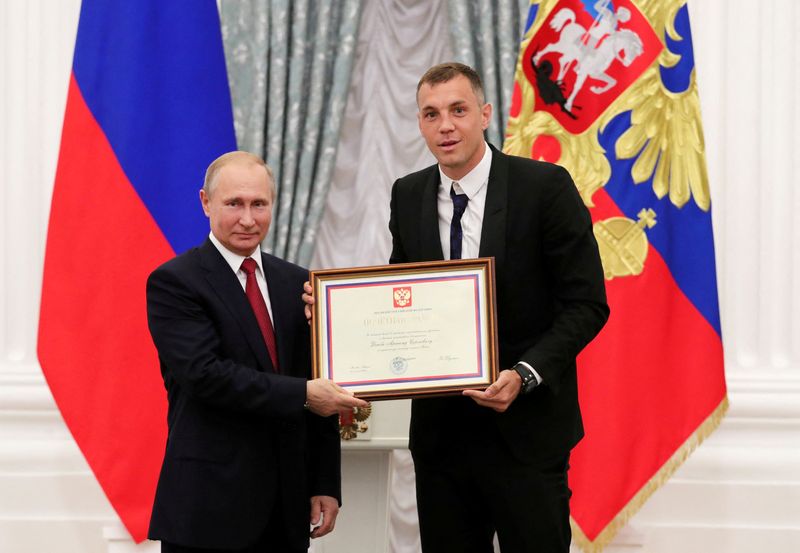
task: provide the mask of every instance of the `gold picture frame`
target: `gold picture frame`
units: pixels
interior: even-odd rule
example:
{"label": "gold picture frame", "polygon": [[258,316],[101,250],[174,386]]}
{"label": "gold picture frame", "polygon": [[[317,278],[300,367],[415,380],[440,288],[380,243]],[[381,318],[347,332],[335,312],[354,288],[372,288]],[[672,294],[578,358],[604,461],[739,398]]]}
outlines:
{"label": "gold picture frame", "polygon": [[315,378],[327,378],[354,392],[357,397],[373,400],[456,394],[466,389],[484,389],[496,380],[498,370],[497,323],[494,258],[471,259],[318,270],[311,272],[310,279],[315,299],[311,328],[313,374]]}

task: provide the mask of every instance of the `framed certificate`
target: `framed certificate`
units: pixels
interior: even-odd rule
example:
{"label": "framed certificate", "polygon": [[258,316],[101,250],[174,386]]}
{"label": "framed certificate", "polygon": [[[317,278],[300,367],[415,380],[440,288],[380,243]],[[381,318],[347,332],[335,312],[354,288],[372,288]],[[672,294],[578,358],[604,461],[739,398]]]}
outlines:
{"label": "framed certificate", "polygon": [[314,377],[330,379],[364,399],[390,399],[458,393],[465,389],[484,389],[497,378],[497,335],[494,258],[472,259],[311,271],[311,283],[315,299],[312,323],[312,356]]}

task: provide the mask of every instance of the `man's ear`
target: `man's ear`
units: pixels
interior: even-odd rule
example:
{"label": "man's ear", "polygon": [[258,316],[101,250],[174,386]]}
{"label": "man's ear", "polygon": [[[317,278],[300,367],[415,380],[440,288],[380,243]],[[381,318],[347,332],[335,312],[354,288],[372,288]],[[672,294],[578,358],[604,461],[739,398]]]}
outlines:
{"label": "man's ear", "polygon": [[482,108],[482,130],[486,130],[490,124],[492,111],[492,103],[486,103]]}
{"label": "man's ear", "polygon": [[209,217],[210,215],[208,203],[210,198],[202,188],[199,192],[200,201],[205,215]]}

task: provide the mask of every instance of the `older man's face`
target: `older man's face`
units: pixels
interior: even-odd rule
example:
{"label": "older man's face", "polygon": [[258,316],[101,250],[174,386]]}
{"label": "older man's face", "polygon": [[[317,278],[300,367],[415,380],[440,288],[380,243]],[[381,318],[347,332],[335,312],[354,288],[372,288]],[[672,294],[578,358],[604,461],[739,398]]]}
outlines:
{"label": "older man's face", "polygon": [[222,167],[216,177],[209,195],[201,189],[200,196],[204,212],[209,219],[212,233],[224,246],[233,252],[243,256],[249,256],[255,251],[268,232],[271,221],[274,196],[266,168],[255,164],[234,162]]}

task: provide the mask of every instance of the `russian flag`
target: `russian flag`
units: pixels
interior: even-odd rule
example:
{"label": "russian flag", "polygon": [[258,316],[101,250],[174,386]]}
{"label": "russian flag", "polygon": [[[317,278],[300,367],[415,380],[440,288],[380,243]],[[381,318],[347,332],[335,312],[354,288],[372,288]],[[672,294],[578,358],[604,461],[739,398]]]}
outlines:
{"label": "russian flag", "polygon": [[[678,469],[689,454],[717,427],[728,406],[717,289],[712,220],[689,15],[686,0],[666,0],[656,3],[614,0],[598,11],[589,0],[563,0],[548,3],[532,2],[522,45],[517,77],[504,150],[561,164],[569,168],[590,210],[605,272],[610,317],[605,327],[578,357],[579,396],[586,434],[570,458],[571,515],[576,543],[587,552],[601,551],[653,493]],[[616,39],[617,59],[610,62],[607,75],[589,76],[577,93],[576,65],[561,40],[562,25],[585,25],[586,33],[602,19]],[[575,92],[575,111],[567,119],[558,100]],[[550,98],[540,91],[563,64],[566,68],[563,81],[551,81]],[[578,48],[578,58],[598,60],[596,53]],[[536,61],[536,54],[549,46],[551,54]],[[568,130],[580,122],[583,126],[578,133]],[[603,81],[614,71],[617,78]],[[604,101],[605,93],[618,94]]]}
{"label": "russian flag", "polygon": [[206,167],[215,157],[236,147],[218,11],[215,0],[84,0],[81,9],[48,230],[39,326],[38,355],[45,376],[64,420],[110,501],[136,542],[145,539],[166,437],[166,396],[146,322],[145,281],[151,270],[174,255],[200,243],[209,230],[197,198]]}
{"label": "russian flag", "polygon": [[[571,505],[578,542],[588,551],[599,551],[719,424],[728,407],[718,300],[710,201],[695,189],[692,198],[682,204],[671,193],[658,197],[655,180],[665,170],[671,187],[678,187],[683,176],[698,186],[706,177],[699,107],[686,111],[677,109],[692,132],[684,135],[662,127],[672,123],[667,112],[654,109],[649,124],[666,136],[672,161],[668,166],[663,149],[659,166],[645,181],[637,182],[635,164],[647,154],[652,138],[634,157],[623,155],[625,140],[632,136],[636,111],[625,111],[612,118],[596,135],[612,170],[605,186],[593,195],[592,219],[597,223],[622,220],[637,221],[648,237],[645,267],[639,276],[611,278],[605,283],[612,314],[605,328],[579,357],[579,389],[587,436],[575,449],[569,478],[575,492]],[[671,66],[657,66],[659,83],[683,106],[697,106],[694,57],[687,4],[671,2],[675,38],[667,32],[660,36],[666,48],[681,61]]]}

